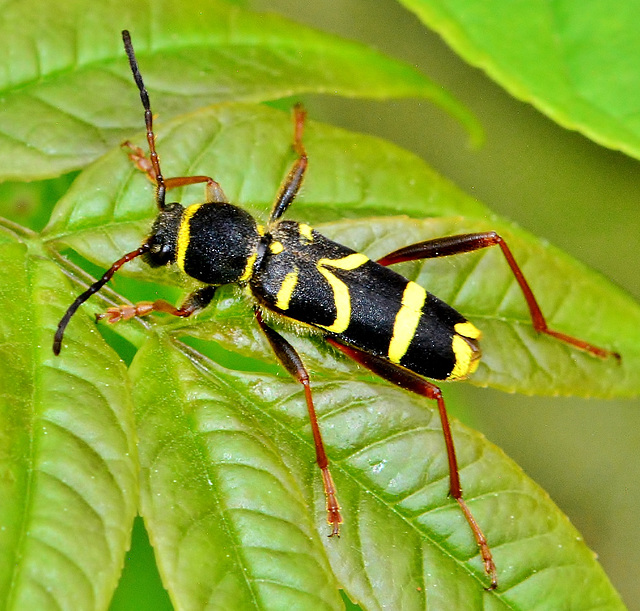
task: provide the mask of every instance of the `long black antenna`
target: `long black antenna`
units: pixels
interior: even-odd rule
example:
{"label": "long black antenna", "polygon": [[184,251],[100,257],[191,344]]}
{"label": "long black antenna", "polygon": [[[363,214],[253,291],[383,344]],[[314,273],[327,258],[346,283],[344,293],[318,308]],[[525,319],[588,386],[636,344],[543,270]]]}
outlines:
{"label": "long black antenna", "polygon": [[157,187],[156,192],[156,202],[159,209],[164,211],[165,207],[165,200],[166,186],[160,169],[159,158],[155,148],[155,136],[153,130],[153,116],[151,111],[149,97],[142,78],[135,55],[131,40],[130,34],[128,30],[122,30],[122,37],[126,53],[128,57],[133,76],[140,93],[141,102],[145,110],[145,121],[147,133],[147,138],[150,154],[150,161],[152,165]]}
{"label": "long black antenna", "polygon": [[56,356],[60,353],[64,332],[71,318],[82,304],[105,285],[122,265],[144,254],[149,251],[150,245],[146,242],[134,251],[126,254],[112,265],[99,280],[94,283],[85,291],[75,299],[60,321],[54,337],[53,351]]}
{"label": "long black antenna", "polygon": [[[160,170],[159,158],[155,149],[155,138],[153,130],[153,118],[150,106],[149,97],[142,79],[135,56],[129,32],[125,29],[122,34],[125,50],[127,54],[134,79],[138,87],[142,103],[145,110],[145,121],[150,154],[150,159],[157,186],[156,197],[156,202],[159,209],[164,211],[165,205],[166,186]],[[122,265],[150,251],[150,244],[146,241],[142,246],[120,258],[106,271],[102,277],[76,298],[59,322],[53,344],[53,351],[55,355],[59,355],[65,330],[70,320],[81,305],[105,285]]]}

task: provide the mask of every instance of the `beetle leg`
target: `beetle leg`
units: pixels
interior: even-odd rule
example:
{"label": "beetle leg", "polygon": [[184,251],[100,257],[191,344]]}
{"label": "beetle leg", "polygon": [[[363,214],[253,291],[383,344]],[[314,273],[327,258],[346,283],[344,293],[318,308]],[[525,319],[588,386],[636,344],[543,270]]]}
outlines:
{"label": "beetle leg", "polygon": [[309,380],[309,375],[300,357],[288,341],[264,322],[258,309],[255,313],[260,328],[265,335],[278,359],[292,377],[302,384],[309,415],[316,453],[316,460],[322,474],[324,491],[326,499],[327,521],[332,529],[329,536],[339,535],[339,527],[343,520],[340,513],[340,507],[337,499],[336,490],[329,468],[329,464],[321,434],[313,401]]}
{"label": "beetle leg", "polygon": [[620,355],[616,352],[601,348],[578,338],[553,330],[549,328],[536,299],[522,271],[505,241],[494,231],[488,232],[456,235],[419,242],[399,249],[388,254],[377,261],[381,265],[386,266],[402,262],[455,255],[474,251],[493,246],[499,246],[522,292],[528,307],[534,329],[538,332],[551,336],[600,358],[614,357],[620,361]]}
{"label": "beetle leg", "polygon": [[407,369],[392,363],[382,358],[344,344],[329,336],[327,341],[346,355],[382,378],[407,390],[436,401],[442,426],[447,454],[449,469],[449,493],[456,501],[460,507],[471,529],[479,549],[485,570],[491,581],[489,589],[495,589],[497,585],[497,572],[487,540],[484,534],[463,498],[454,444],[448,417],[443,397],[440,388]]}
{"label": "beetle leg", "polygon": [[121,147],[127,151],[127,156],[133,164],[135,168],[144,173],[149,180],[155,185],[156,183],[156,172],[150,159],[146,155],[143,149],[128,140],[122,143]]}
{"label": "beetle leg", "polygon": [[297,104],[294,108],[294,138],[293,147],[298,157],[292,165],[289,172],[280,187],[269,218],[269,226],[281,217],[295,198],[302,184],[308,163],[307,155],[302,140],[306,113],[301,104]]}
{"label": "beetle leg", "polygon": [[[228,203],[228,199],[218,182],[207,176],[201,175],[195,175],[197,176],[175,177],[163,179],[165,191],[166,190],[188,185],[206,183],[205,188],[205,203]],[[156,171],[152,162],[144,153],[143,149],[133,144],[129,141],[125,141],[121,146],[127,150],[127,155],[133,164],[139,171],[143,172],[150,181],[157,186]]]}
{"label": "beetle leg", "polygon": [[123,320],[128,320],[137,316],[145,316],[155,311],[169,314],[180,317],[188,317],[204,309],[212,301],[217,287],[209,285],[201,288],[190,294],[179,308],[162,299],[159,299],[153,302],[147,301],[140,302],[134,305],[126,304],[109,308],[103,313],[95,315],[97,321],[104,319],[110,324]]}

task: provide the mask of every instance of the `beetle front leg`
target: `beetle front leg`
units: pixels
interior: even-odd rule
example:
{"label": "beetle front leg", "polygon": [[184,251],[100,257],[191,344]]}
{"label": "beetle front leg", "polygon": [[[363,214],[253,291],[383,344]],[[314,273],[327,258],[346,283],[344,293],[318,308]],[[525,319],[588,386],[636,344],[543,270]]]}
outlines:
{"label": "beetle front leg", "polygon": [[[175,177],[163,179],[164,188],[167,190],[188,185],[205,183],[205,203],[228,203],[228,199],[225,194],[219,183],[210,177],[202,175],[194,175],[196,176]],[[157,174],[153,164],[142,149],[129,141],[125,141],[121,146],[127,150],[127,155],[133,164],[139,171],[143,172],[150,181],[157,186]]]}
{"label": "beetle front leg", "polygon": [[154,301],[145,301],[134,304],[125,304],[109,308],[103,313],[95,315],[97,321],[105,319],[108,323],[112,324],[122,320],[128,320],[137,316],[145,316],[154,312],[162,312],[180,317],[188,317],[202,310],[212,301],[217,287],[213,286],[206,286],[191,293],[179,308],[174,306],[165,300],[161,299]]}

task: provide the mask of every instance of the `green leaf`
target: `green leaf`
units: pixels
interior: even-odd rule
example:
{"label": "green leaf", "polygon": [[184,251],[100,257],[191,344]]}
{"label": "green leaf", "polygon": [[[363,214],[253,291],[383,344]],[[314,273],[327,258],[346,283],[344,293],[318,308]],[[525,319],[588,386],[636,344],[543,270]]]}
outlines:
{"label": "green leaf", "polygon": [[142,0],[124,5],[116,0],[107,0],[87,6],[86,0],[68,0],[63,12],[53,3],[40,0],[29,0],[4,6],[0,34],[3,39],[0,84],[3,107],[0,119],[0,180],[51,177],[87,164],[140,128],[143,114],[120,39],[120,29],[129,28],[148,89],[162,93],[162,120],[220,101],[267,101],[308,92],[372,98],[427,97],[443,107],[467,127],[477,141],[480,129],[470,113],[439,87],[407,64],[392,59],[362,45],[318,32],[276,16],[252,13],[216,0],[203,0],[197,3],[177,3],[170,0]]}
{"label": "green leaf", "polygon": [[328,538],[322,486],[301,387],[287,377],[227,370],[170,338],[151,339],[138,353],[132,367],[142,467],[142,510],[166,585],[177,607],[204,608],[209,600],[226,609],[340,608],[326,558],[343,589],[366,609],[452,609],[465,609],[592,608],[623,609],[622,604],[579,534],[539,488],[482,436],[454,422],[462,478],[471,508],[487,534],[499,567],[500,589],[489,593],[475,542],[455,502],[447,496],[448,470],[437,412],[426,401],[383,384],[359,382],[353,375],[326,376],[313,382],[315,400],[345,520],[340,538]]}
{"label": "green leaf", "polygon": [[[292,476],[288,458],[274,442],[269,420],[257,413],[257,397],[240,387],[233,376],[215,376],[173,346],[171,341],[150,341],[138,352],[131,369],[135,390],[136,414],[142,472],[142,512],[164,582],[177,608],[205,609],[211,600],[219,609],[341,609],[336,583],[323,551],[320,536],[315,532],[300,482]],[[260,406],[268,412],[270,401],[264,398]]]}
{"label": "green leaf", "polygon": [[[530,316],[514,278],[498,249],[404,266],[401,270],[468,316],[484,333],[484,361],[472,381],[511,391],[544,394],[574,394],[582,396],[636,396],[640,388],[640,307],[618,288],[550,246],[498,217],[488,221],[489,211],[437,175],[418,158],[376,138],[353,134],[311,122],[304,137],[310,158],[308,180],[289,216],[310,222],[349,217],[359,219],[319,226],[327,235],[377,258],[407,243],[455,233],[496,230],[508,240],[553,328],[622,353],[622,361],[598,359],[533,331]],[[157,141],[166,163],[165,175],[214,174],[229,198],[264,220],[290,159],[291,120],[283,114],[263,107],[223,105],[174,121]],[[154,214],[151,186],[128,162],[123,152],[115,151],[84,171],[54,212],[44,235],[53,244],[69,246],[90,260],[105,267],[141,242]],[[173,323],[197,336],[215,338],[232,351],[246,345],[249,354],[262,353],[265,359],[272,358],[263,348],[245,304],[225,312],[227,301],[218,300],[218,305],[191,321]],[[131,264],[138,278],[169,282],[184,288],[184,281],[175,273]],[[186,204],[202,194],[200,189],[174,195]],[[369,219],[395,213],[419,218]],[[225,319],[233,323],[225,327],[218,324]],[[320,368],[332,366],[320,361]]]}
{"label": "green leaf", "polygon": [[551,3],[473,0],[462,2],[443,0],[400,0],[402,4],[417,14],[424,23],[438,32],[467,62],[482,69],[516,98],[530,103],[565,127],[577,130],[599,143],[638,158],[640,154],[640,123],[639,119],[640,81],[636,59],[640,53],[640,39],[637,34],[637,25],[640,19],[640,8],[637,2],[618,2],[613,11],[610,3],[600,0],[587,3],[569,0]]}
{"label": "green leaf", "polygon": [[[578,535],[545,496],[483,439],[454,423],[465,492],[489,536],[501,573],[500,591],[485,594],[481,584],[486,583],[468,527],[447,497],[441,433],[428,403],[372,381],[312,339],[293,338],[310,368],[346,519],[340,548],[327,538],[322,496],[299,385],[270,373],[279,370],[256,330],[247,301],[225,288],[215,306],[196,319],[164,328],[162,316],[114,327],[139,347],[149,338],[135,361],[137,412],[145,468],[143,502],[165,580],[177,602],[211,605],[206,592],[230,592],[240,604],[294,606],[306,599],[336,607],[335,584],[341,584],[367,608],[477,608],[621,608],[620,602]],[[196,8],[165,2],[91,6],[67,2],[64,11],[30,0],[3,6],[5,75],[19,75],[14,85],[1,85],[7,130],[30,130],[26,152],[19,139],[5,143],[4,169],[20,159],[19,178],[43,175],[95,157],[141,126],[140,110],[116,33],[122,26],[131,28],[149,79],[163,163],[167,176],[203,172],[219,178],[230,197],[264,219],[290,159],[291,127],[286,117],[265,109],[229,105],[169,125],[164,119],[218,99],[263,100],[304,91],[340,90],[344,95],[398,96],[410,82],[417,92],[425,80],[367,50],[301,29],[282,20],[238,12],[232,21],[207,22],[205,17],[228,13],[203,1]],[[622,365],[591,359],[532,333],[524,305],[498,252],[401,267],[402,271],[457,305],[483,327],[484,362],[474,382],[530,392],[637,395],[638,306],[605,281],[504,221],[461,193],[412,156],[380,141],[310,124],[311,170],[293,216],[322,225],[322,231],[374,255],[412,240],[457,230],[500,229],[508,238],[554,325],[623,352]],[[10,451],[35,435],[13,422],[24,414],[11,406],[37,401],[32,422],[49,407],[50,365],[78,376],[60,409],[70,409],[80,424],[99,416],[87,430],[116,447],[108,462],[138,472],[131,455],[128,386],[86,314],[110,295],[108,288],[81,309],[67,332],[62,364],[49,353],[54,326],[74,295],[47,257],[63,246],[74,249],[103,268],[140,243],[154,214],[152,187],[116,149],[80,176],[46,231],[46,250],[30,236],[17,237],[9,224],[0,228],[0,244],[23,249],[1,248],[4,362],[0,387],[14,403],[2,411]],[[55,576],[38,591],[50,593],[55,607],[105,608],[129,533],[132,497],[126,497],[105,528],[114,554],[96,559],[106,546],[85,535],[83,518],[75,538],[54,537],[70,533],[69,502],[45,506],[58,512],[52,537],[73,554],[81,576],[42,562],[46,552],[10,556],[11,575],[19,575],[14,557]],[[164,270],[156,274],[132,264],[132,283],[119,273],[112,285],[134,299],[188,291],[188,285]],[[40,471],[28,466],[4,479],[3,497],[24,503],[18,512],[10,502],[0,509],[0,526],[31,515],[18,486]],[[224,370],[174,339],[185,334],[221,343],[184,339],[226,364],[232,351],[245,355],[232,366],[261,374]],[[100,464],[95,484],[90,456],[70,454],[88,489],[101,484]],[[287,514],[281,524],[287,536],[248,527],[243,511],[257,524]],[[267,62],[278,67],[277,79],[256,70],[246,81],[233,78]],[[104,402],[99,401],[107,385],[116,418],[103,427]],[[201,198],[201,191],[175,192],[175,198],[187,202]],[[21,291],[24,278],[55,289]],[[85,285],[88,278],[63,260],[62,268]],[[22,367],[21,357],[27,344],[38,357]],[[9,555],[15,552],[15,527],[2,548]],[[14,596],[15,608],[34,607],[32,598]],[[263,557],[276,538],[285,553]],[[242,45],[224,46],[236,32],[246,36]],[[89,581],[96,596],[81,598],[78,593]],[[214,562],[226,579],[224,583],[212,581]],[[80,97],[91,98],[84,114],[78,111]],[[217,445],[231,424],[230,445]],[[40,184],[42,195],[55,200],[49,185]],[[125,486],[124,475],[104,497]],[[67,457],[57,450],[46,466]],[[110,28],[115,10],[123,23]],[[367,219],[400,214],[411,218]],[[201,72],[212,76],[202,88]],[[215,89],[222,78],[229,91]],[[119,426],[126,442],[116,443]]]}
{"label": "green leaf", "polygon": [[[477,517],[496,549],[501,585],[496,595],[483,592],[484,578],[472,537],[456,507],[447,504],[446,463],[439,429],[428,403],[374,383],[311,339],[299,337],[294,342],[313,374],[314,392],[323,408],[322,423],[345,515],[345,528],[357,528],[357,538],[338,551],[326,550],[338,583],[366,608],[390,608],[424,606],[424,591],[431,605],[444,608],[458,590],[465,609],[484,605],[534,607],[541,592],[549,592],[551,609],[566,606],[575,590],[585,597],[574,608],[604,600],[614,609],[621,605],[577,535],[537,489],[482,438],[456,427],[456,449],[464,462],[463,483]],[[497,218],[433,172],[421,160],[385,142],[310,122],[304,139],[311,159],[308,180],[289,216],[318,223],[326,234],[377,257],[405,243],[454,232],[496,229],[506,236],[554,326],[623,352],[622,362],[598,360],[533,332],[525,304],[499,251],[406,265],[401,270],[466,312],[484,330],[484,361],[474,378],[475,383],[544,394],[629,395],[638,394],[638,306],[618,289],[539,240]],[[238,554],[252,530],[236,523],[237,508],[256,487],[254,476],[265,471],[278,476],[260,485],[270,491],[291,472],[297,483],[290,500],[250,497],[271,517],[284,508],[313,507],[313,519],[320,535],[326,534],[322,495],[298,385],[267,374],[228,372],[167,338],[161,345],[147,344],[136,358],[134,369],[144,476],[143,511],[164,579],[174,600],[196,605],[209,597],[218,582],[196,591],[187,576],[216,565],[244,605],[261,599],[264,565],[254,554]],[[291,117],[263,106],[223,105],[172,122],[158,138],[166,176],[211,173],[220,181],[230,199],[264,219],[291,160]],[[122,151],[114,151],[84,171],[55,211],[44,235],[49,247],[70,247],[103,267],[140,243],[155,213],[152,186],[130,166]],[[255,358],[272,363],[274,358],[256,327],[248,301],[232,288],[221,290],[215,305],[190,321],[168,321],[156,316],[154,324],[174,334],[218,342],[222,352],[199,343],[197,349],[226,362],[233,352],[249,357],[234,366],[254,372],[264,368]],[[253,466],[236,488],[207,476],[226,468],[225,459],[214,453],[203,423],[214,422],[211,438],[217,438],[221,421],[237,425],[230,443],[243,436],[258,440],[239,455]],[[132,265],[130,271],[136,279],[163,282],[188,290],[176,273]],[[271,559],[278,591],[289,594],[288,553],[280,564]],[[295,597],[304,597],[321,571],[316,568],[298,578]],[[201,186],[171,193],[185,204],[201,199]],[[179,538],[199,516],[206,516],[196,542]],[[263,414],[280,411],[285,422],[277,427]],[[291,431],[305,441],[305,451],[292,447]],[[389,464],[389,479],[379,483],[377,471]],[[190,561],[180,566],[174,552],[179,547]],[[584,590],[573,585],[582,579],[595,586]],[[254,466],[257,459],[273,461],[268,468]],[[311,518],[303,512],[294,519],[305,525]],[[431,425],[429,438],[423,438],[424,420]],[[267,449],[277,449],[286,469]],[[380,218],[395,211],[407,216]],[[274,542],[258,541],[260,551]]]}
{"label": "green leaf", "polygon": [[3,313],[0,324],[0,422],[0,598],[0,607],[7,609],[103,609],[117,583],[129,543],[137,496],[137,465],[128,385],[124,368],[87,322],[80,319],[70,334],[64,360],[54,357],[51,349],[52,333],[71,297],[67,281],[54,263],[46,259],[39,245],[28,236],[19,236],[2,226],[0,252],[0,307]]}

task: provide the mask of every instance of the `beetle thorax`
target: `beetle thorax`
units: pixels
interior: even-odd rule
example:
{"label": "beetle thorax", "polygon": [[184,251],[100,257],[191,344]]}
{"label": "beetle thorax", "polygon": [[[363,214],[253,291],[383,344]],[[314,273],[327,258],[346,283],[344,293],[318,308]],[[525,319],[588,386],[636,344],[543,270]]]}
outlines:
{"label": "beetle thorax", "polygon": [[255,221],[250,214],[238,207],[227,203],[206,203],[193,205],[183,210],[179,223],[175,244],[175,261],[182,270],[190,276],[208,284],[222,285],[247,280],[251,274],[259,236]]}

